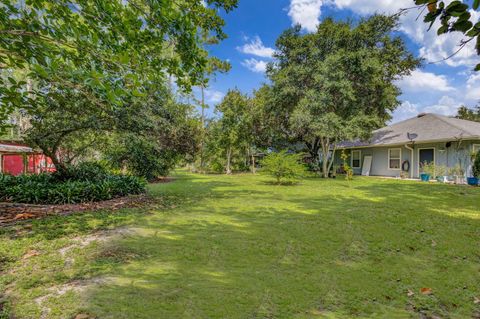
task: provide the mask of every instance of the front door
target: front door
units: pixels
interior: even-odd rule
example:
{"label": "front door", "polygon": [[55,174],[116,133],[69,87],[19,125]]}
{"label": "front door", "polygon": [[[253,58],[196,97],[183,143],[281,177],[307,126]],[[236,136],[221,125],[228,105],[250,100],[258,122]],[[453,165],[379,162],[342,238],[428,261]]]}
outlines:
{"label": "front door", "polygon": [[434,163],[435,163],[435,152],[434,148],[428,148],[424,149],[419,149],[419,173],[424,163],[429,163],[427,164]]}

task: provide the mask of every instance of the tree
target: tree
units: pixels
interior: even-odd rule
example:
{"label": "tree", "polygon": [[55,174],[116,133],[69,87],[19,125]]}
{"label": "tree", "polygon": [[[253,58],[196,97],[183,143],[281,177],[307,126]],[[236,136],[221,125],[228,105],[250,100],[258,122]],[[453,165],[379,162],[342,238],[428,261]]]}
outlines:
{"label": "tree", "polygon": [[462,106],[458,109],[456,117],[460,119],[468,120],[473,121],[480,122],[480,105],[478,105],[473,109],[467,108],[466,106]]}
{"label": "tree", "polygon": [[250,102],[248,97],[240,92],[238,89],[228,91],[221,103],[217,105],[215,110],[220,119],[210,125],[210,149],[215,149],[221,152],[225,159],[225,170],[226,174],[232,174],[232,159],[235,152],[248,147],[248,140],[251,133],[249,118],[249,111]]}
{"label": "tree", "polygon": [[149,114],[143,113],[139,120],[145,123],[137,130],[121,131],[111,135],[111,139],[107,143],[102,157],[114,168],[126,170],[137,176],[141,176],[150,181],[165,176],[180,162],[194,157],[199,150],[199,138],[201,130],[199,119],[193,115],[193,106],[185,104],[167,103]]}
{"label": "tree", "polygon": [[[94,155],[98,158],[107,151],[112,159],[118,159],[114,163],[132,161],[139,154],[146,154],[155,150],[164,167],[161,171],[164,172],[173,166],[182,155],[193,154],[197,151],[196,138],[198,134],[195,130],[192,106],[180,104],[174,101],[169,88],[164,85],[164,81],[159,81],[144,87],[144,94],[130,98],[125,107],[119,108],[111,108],[101,105],[95,105],[75,90],[62,88],[56,88],[49,86],[50,92],[46,97],[37,97],[46,101],[39,104],[30,120],[30,127],[25,132],[25,139],[27,143],[36,148],[40,148],[44,154],[50,157],[60,175],[68,176],[70,164],[77,162],[88,154]],[[160,173],[159,169],[150,174],[138,174],[150,178],[155,174]],[[40,87],[49,83],[38,83]],[[110,148],[103,147],[106,145],[115,145]],[[136,174],[140,171],[132,169]],[[154,167],[149,165],[144,169]],[[113,147],[117,152],[112,152]],[[129,168],[135,167],[131,164]]]}
{"label": "tree", "polygon": [[394,84],[400,77],[407,75],[421,63],[406,48],[401,38],[390,35],[397,25],[398,18],[375,15],[354,25],[349,22],[336,22],[331,19],[324,20],[318,27],[317,32],[310,34],[302,34],[299,26],[286,30],[276,42],[277,49],[274,56],[275,60],[268,68],[268,75],[272,83],[272,99],[269,104],[277,118],[276,123],[280,133],[291,143],[302,142],[314,160],[323,162],[323,176],[327,177],[334,160],[334,152],[338,143],[344,139],[366,138],[372,130],[385,124],[391,117],[391,113],[399,104],[398,98],[400,91]]}
{"label": "tree", "polygon": [[[229,71],[231,67],[230,62],[222,61],[213,57],[208,60],[207,66],[204,72],[203,77],[200,82],[201,98],[200,102],[201,112],[201,129],[202,127],[200,138],[200,168],[203,173],[205,166],[205,153],[206,124],[205,109],[209,107],[205,102],[205,89],[208,87],[211,76],[218,72],[224,73]],[[212,44],[217,42],[211,39],[206,43]]]}
{"label": "tree", "polygon": [[[92,104],[114,107],[123,107],[130,97],[143,94],[143,86],[166,74],[174,76],[179,86],[187,90],[201,80],[207,63],[207,55],[203,49],[201,33],[221,41],[226,36],[222,30],[224,22],[219,13],[220,8],[228,12],[236,6],[238,0],[181,0],[175,1],[119,0],[77,1],[63,0],[56,1],[40,0],[21,1],[17,0],[5,0],[0,7],[0,69],[4,70],[19,69],[28,70],[30,80],[43,80],[53,85],[73,89]],[[19,108],[34,108],[46,100],[37,98],[51,92],[28,87],[27,82],[8,77],[7,79],[0,78],[0,125],[12,111]]]}
{"label": "tree", "polygon": [[[422,11],[427,9],[427,13],[424,17],[424,22],[429,24],[429,31],[438,18],[441,24],[436,33],[439,35],[452,32],[461,32],[467,37],[460,42],[458,50],[444,59],[448,59],[460,52],[467,44],[473,41],[476,42],[475,47],[477,55],[480,55],[480,21],[475,21],[472,16],[471,10],[478,10],[480,5],[480,0],[474,0],[471,6],[467,3],[460,1],[453,1],[423,0],[414,0],[416,7]],[[480,63],[475,66],[475,71],[480,71]]]}

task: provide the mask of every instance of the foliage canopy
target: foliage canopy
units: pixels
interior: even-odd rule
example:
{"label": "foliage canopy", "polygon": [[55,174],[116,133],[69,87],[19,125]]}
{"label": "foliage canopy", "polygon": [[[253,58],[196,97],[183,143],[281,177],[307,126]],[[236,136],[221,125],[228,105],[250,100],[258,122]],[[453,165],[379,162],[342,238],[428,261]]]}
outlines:
{"label": "foliage canopy", "polygon": [[[164,79],[167,75],[175,78],[180,88],[186,89],[202,80],[208,61],[208,55],[202,45],[205,33],[212,39],[221,40],[227,37],[222,30],[224,22],[219,14],[219,10],[231,11],[236,5],[238,0],[188,0],[166,1],[126,0],[73,1],[65,0],[54,1],[40,0],[5,0],[0,7],[0,66],[2,70],[19,69],[27,70],[30,80],[45,80],[51,89],[57,87],[72,89],[89,100],[93,105],[123,106],[131,96],[142,96],[144,84]],[[54,94],[51,90],[27,85],[27,81],[17,81],[11,76],[0,80],[0,121],[4,121],[12,110],[19,108],[30,108],[45,101],[36,97]]]}

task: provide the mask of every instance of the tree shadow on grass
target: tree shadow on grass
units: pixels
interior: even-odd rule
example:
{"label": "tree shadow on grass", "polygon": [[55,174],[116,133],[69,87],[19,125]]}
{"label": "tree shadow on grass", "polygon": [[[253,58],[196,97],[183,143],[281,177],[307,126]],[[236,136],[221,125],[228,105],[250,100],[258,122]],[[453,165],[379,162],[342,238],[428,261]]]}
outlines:
{"label": "tree shadow on grass", "polygon": [[[195,207],[176,210],[175,215],[150,221],[141,232],[117,243],[144,257],[118,264],[106,283],[91,290],[85,310],[102,318],[314,318],[329,315],[340,317],[410,317],[452,316],[471,317],[479,314],[472,297],[480,295],[478,266],[480,256],[478,251],[480,220],[462,215],[451,215],[452,201],[458,201],[457,211],[473,211],[474,203],[463,200],[458,190],[446,190],[450,199],[437,198],[446,191],[438,189],[429,190],[415,184],[394,184],[383,184],[373,181],[366,184],[352,184],[352,192],[348,194],[311,193],[280,200],[271,207],[265,207],[262,202],[247,201],[252,194],[247,190],[224,190],[225,182],[211,184],[214,195],[218,186],[223,191],[222,199],[245,199],[246,207],[226,206],[219,212],[199,201]],[[421,287],[433,288],[433,295],[420,294]],[[269,197],[279,198],[273,189]]]}

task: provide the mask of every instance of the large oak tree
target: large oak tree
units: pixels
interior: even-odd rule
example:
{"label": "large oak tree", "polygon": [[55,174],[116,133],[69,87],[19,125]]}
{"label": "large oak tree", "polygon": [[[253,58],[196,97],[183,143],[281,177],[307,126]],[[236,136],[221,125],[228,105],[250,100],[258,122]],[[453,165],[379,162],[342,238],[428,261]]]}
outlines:
{"label": "large oak tree", "polygon": [[375,15],[356,24],[349,22],[337,22],[331,19],[325,19],[314,33],[304,34],[298,26],[285,31],[276,42],[277,49],[274,55],[275,61],[268,67],[268,75],[272,83],[272,99],[269,103],[270,110],[277,120],[276,126],[290,143],[303,142],[313,158],[323,163],[323,174],[326,178],[332,165],[334,151],[338,143],[345,139],[366,138],[372,130],[381,126],[391,118],[391,114],[399,104],[398,96],[402,92],[395,86],[395,81],[408,74],[421,63],[407,49],[402,39],[393,35],[398,21],[396,17]]}

